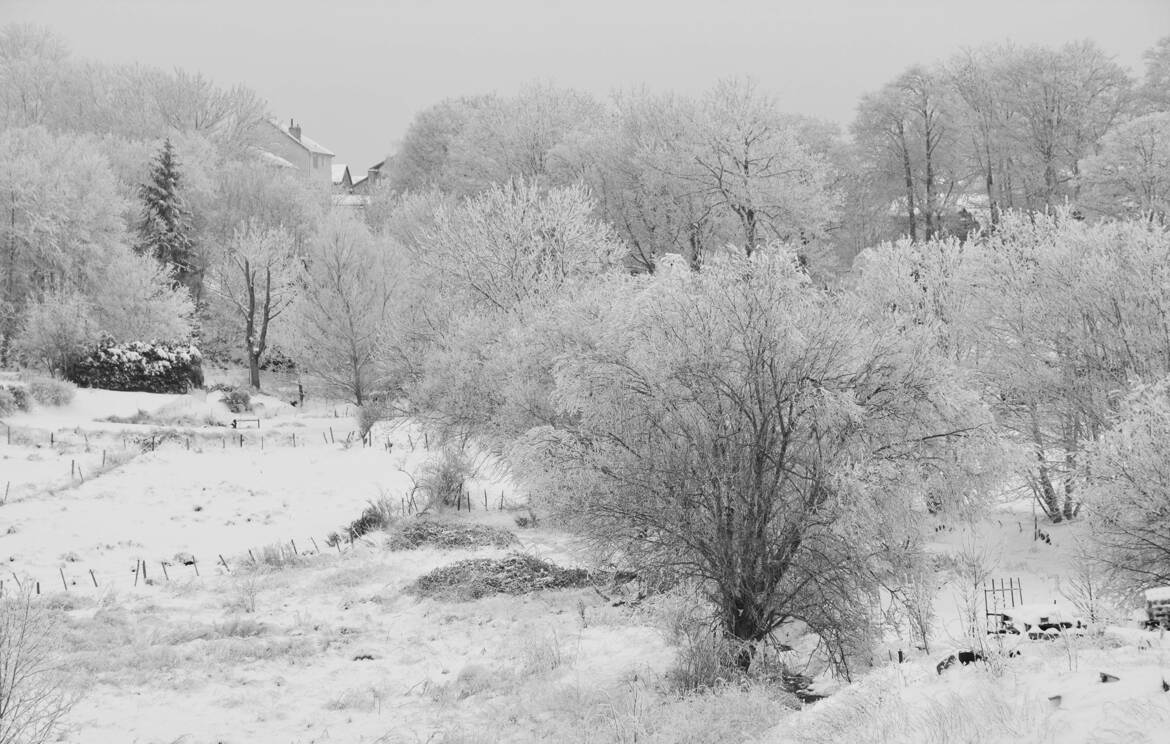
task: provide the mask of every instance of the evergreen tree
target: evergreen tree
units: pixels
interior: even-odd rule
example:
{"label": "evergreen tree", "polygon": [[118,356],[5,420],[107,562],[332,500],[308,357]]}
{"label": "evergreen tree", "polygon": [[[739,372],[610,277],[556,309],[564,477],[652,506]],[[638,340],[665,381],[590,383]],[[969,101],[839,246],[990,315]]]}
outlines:
{"label": "evergreen tree", "polygon": [[139,238],[137,249],[140,253],[151,255],[171,271],[177,284],[190,287],[197,274],[190,215],[181,195],[181,175],[172,143],[167,139],[151,165],[149,181],[139,187],[139,196],[143,203],[142,217],[138,228]]}

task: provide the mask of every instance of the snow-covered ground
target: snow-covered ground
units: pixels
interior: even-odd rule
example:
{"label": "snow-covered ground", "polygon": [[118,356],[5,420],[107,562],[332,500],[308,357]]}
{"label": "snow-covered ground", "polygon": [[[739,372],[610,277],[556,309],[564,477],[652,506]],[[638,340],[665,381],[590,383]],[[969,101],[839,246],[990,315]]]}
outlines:
{"label": "snow-covered ground", "polygon": [[[791,699],[755,688],[680,700],[665,693],[663,681],[678,653],[655,612],[615,606],[590,589],[456,602],[416,599],[401,590],[421,574],[463,558],[503,555],[502,549],[387,551],[377,538],[329,549],[323,540],[377,499],[404,506],[422,466],[438,455],[409,423],[376,427],[369,446],[361,446],[345,408],[322,403],[302,410],[275,398],[258,398],[260,427],[230,428],[233,416],[215,394],[167,396],[80,390],[72,405],[10,416],[0,431],[0,488],[8,491],[0,512],[0,582],[39,581],[44,602],[66,609],[64,659],[88,690],[69,716],[66,742],[264,742],[743,741],[778,721],[758,742],[1170,741],[1170,694],[1162,690],[1169,640],[1135,627],[1092,628],[1054,641],[1008,640],[1022,655],[937,673],[935,665],[951,652],[970,648],[963,616],[984,611],[982,590],[939,580],[931,651],[924,654],[893,638],[890,646],[910,655],[906,664],[884,663],[819,703],[794,711]],[[1076,568],[1077,525],[1042,526],[1051,542],[1033,540],[1031,512],[1009,508],[977,526],[942,525],[927,547],[943,563],[959,558],[980,563],[989,577],[1021,586],[1017,616],[1079,615],[1064,593]],[[571,537],[550,528],[519,528],[513,520],[524,496],[486,467],[483,478],[470,482],[474,510],[444,517],[505,527],[521,538],[520,549],[563,565],[581,565],[587,558]],[[278,544],[289,551],[294,541],[302,559],[280,570],[250,568],[248,555]],[[183,553],[198,559],[199,573],[175,558]]]}

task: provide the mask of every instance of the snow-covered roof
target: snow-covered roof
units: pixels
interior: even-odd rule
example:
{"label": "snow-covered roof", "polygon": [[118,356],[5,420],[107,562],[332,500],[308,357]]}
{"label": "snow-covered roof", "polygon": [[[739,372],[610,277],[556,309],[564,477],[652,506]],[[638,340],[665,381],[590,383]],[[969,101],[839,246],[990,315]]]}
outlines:
{"label": "snow-covered roof", "polygon": [[349,167],[344,164],[332,164],[332,182],[336,185],[340,185],[344,180]]}
{"label": "snow-covered roof", "polygon": [[256,149],[258,155],[269,164],[282,168],[296,169],[295,165],[286,159],[269,151],[259,148]]}
{"label": "snow-covered roof", "polygon": [[313,140],[302,133],[299,137],[293,135],[289,130],[289,124],[273,119],[269,119],[269,122],[292,140],[302,146],[307,150],[312,153],[330,156],[334,156],[334,153]]}
{"label": "snow-covered roof", "polygon": [[1157,587],[1145,590],[1145,597],[1147,601],[1166,601],[1170,600],[1170,587]]}
{"label": "snow-covered roof", "polygon": [[363,183],[368,179],[368,175],[364,175],[356,179],[352,179],[351,184],[355,187]]}

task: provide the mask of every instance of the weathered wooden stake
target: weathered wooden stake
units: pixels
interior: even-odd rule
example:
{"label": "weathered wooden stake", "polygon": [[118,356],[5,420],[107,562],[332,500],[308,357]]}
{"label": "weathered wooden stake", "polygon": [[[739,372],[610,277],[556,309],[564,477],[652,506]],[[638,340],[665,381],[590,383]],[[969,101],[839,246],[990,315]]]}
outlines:
{"label": "weathered wooden stake", "polygon": [[299,553],[295,544],[295,540],[290,539],[290,543],[292,548],[293,554],[295,556],[299,555]]}
{"label": "weathered wooden stake", "polygon": [[198,567],[197,562],[194,558],[194,556],[192,556],[192,565],[195,571],[197,577],[200,576],[199,570]]}
{"label": "weathered wooden stake", "polygon": [[248,549],[248,553],[250,558],[253,563],[254,564],[258,563],[257,562],[253,554],[251,549]]}
{"label": "weathered wooden stake", "polygon": [[316,554],[320,554],[320,551],[318,546],[314,538],[310,537],[311,542],[313,543],[314,549]]}
{"label": "weathered wooden stake", "polygon": [[141,563],[141,559],[137,559],[136,564],[134,578],[134,586],[136,587],[138,582]]}
{"label": "weathered wooden stake", "polygon": [[63,567],[59,567],[59,571],[60,575],[65,591],[68,591],[68,584],[64,574]]}
{"label": "weathered wooden stake", "polygon": [[220,561],[223,565],[228,573],[230,573],[230,569],[226,561],[222,555],[223,554],[219,554],[219,557]]}
{"label": "weathered wooden stake", "polygon": [[90,576],[95,588],[97,588],[98,587],[98,583],[95,575],[93,569],[89,569],[89,572]]}
{"label": "weathered wooden stake", "polygon": [[329,434],[330,442],[335,444],[335,440],[334,433],[332,427],[329,427]]}
{"label": "weathered wooden stake", "polygon": [[106,465],[106,456],[107,454],[105,449],[103,449],[102,454],[102,467],[104,468]]}
{"label": "weathered wooden stake", "polygon": [[163,561],[159,563],[161,565],[165,580],[169,582],[169,575],[166,568],[167,562]]}

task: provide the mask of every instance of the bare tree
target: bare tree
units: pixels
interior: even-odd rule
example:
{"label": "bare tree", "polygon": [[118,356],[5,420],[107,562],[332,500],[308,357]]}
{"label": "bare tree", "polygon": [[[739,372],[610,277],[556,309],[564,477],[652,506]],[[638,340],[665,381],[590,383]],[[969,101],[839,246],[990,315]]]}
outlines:
{"label": "bare tree", "polygon": [[310,246],[307,263],[300,277],[301,291],[292,309],[288,345],[300,365],[308,374],[322,382],[330,392],[340,393],[362,407],[378,387],[378,352],[386,329],[391,301],[391,278],[385,252],[377,246],[362,221],[335,214],[326,223]]}
{"label": "bare tree", "polygon": [[285,230],[261,227],[253,223],[237,230],[231,242],[212,270],[211,292],[222,300],[237,332],[243,337],[243,344],[250,371],[250,383],[255,389],[260,389],[260,363],[268,347],[270,325],[283,313],[293,300],[298,266],[290,235]]}
{"label": "bare tree", "polygon": [[64,686],[60,668],[55,662],[50,640],[51,622],[43,608],[34,603],[30,588],[23,588],[0,597],[0,744],[38,744],[54,740],[61,719],[69,712],[75,699]]}

